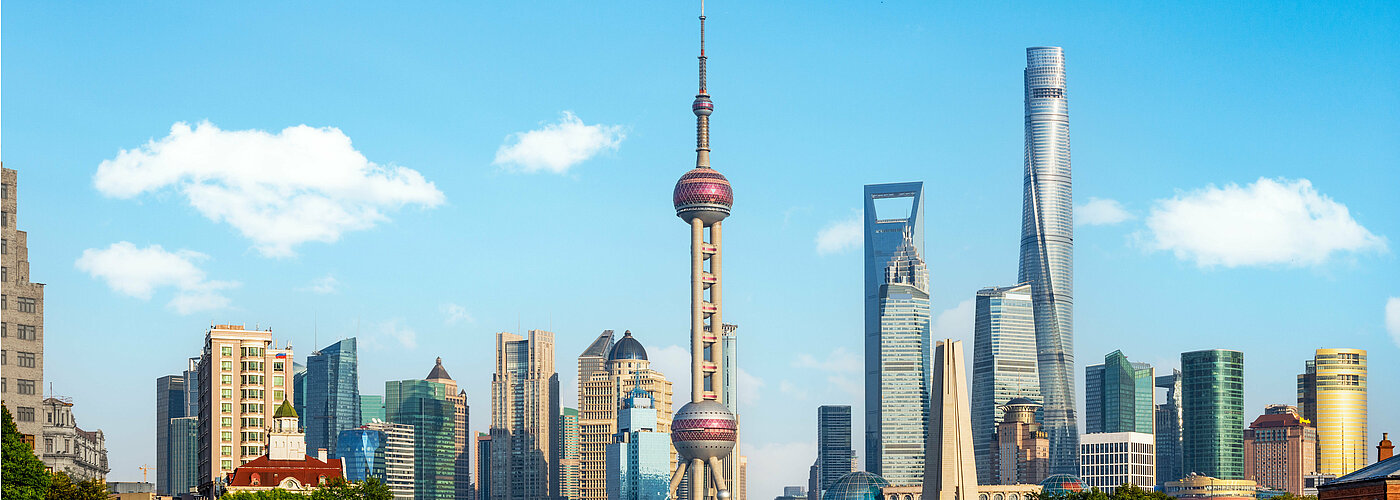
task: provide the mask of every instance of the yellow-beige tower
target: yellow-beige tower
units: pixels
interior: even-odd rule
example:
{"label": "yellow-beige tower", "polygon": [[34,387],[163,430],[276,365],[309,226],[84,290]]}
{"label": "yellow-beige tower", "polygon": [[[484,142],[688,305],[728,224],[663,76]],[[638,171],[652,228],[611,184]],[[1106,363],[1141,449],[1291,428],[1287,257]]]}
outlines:
{"label": "yellow-beige tower", "polygon": [[1367,351],[1361,349],[1341,348],[1316,349],[1314,359],[1306,361],[1304,373],[1298,376],[1298,403],[1304,417],[1314,424],[1317,434],[1316,458],[1318,473],[1342,476],[1367,465],[1370,445],[1367,437],[1368,413]]}
{"label": "yellow-beige tower", "polygon": [[[638,385],[652,396],[657,416],[656,432],[670,433],[673,392],[672,385],[661,373],[651,369],[645,348],[627,330],[621,339],[611,345],[601,364],[586,364],[584,360],[592,351],[587,349],[580,359],[580,367],[597,366],[591,373],[580,374],[579,395],[580,466],[582,473],[579,498],[586,500],[607,500],[607,447],[616,440],[620,402]],[[670,464],[675,462],[675,452],[672,448]],[[610,339],[611,330],[604,334]]]}
{"label": "yellow-beige tower", "polygon": [[199,441],[198,475],[201,493],[208,494],[216,479],[222,479],[238,467],[267,453],[265,433],[273,425],[273,416],[281,402],[294,400],[292,380],[293,351],[290,345],[276,346],[271,330],[247,330],[241,325],[214,325],[207,332],[198,367],[199,407],[198,437]]}

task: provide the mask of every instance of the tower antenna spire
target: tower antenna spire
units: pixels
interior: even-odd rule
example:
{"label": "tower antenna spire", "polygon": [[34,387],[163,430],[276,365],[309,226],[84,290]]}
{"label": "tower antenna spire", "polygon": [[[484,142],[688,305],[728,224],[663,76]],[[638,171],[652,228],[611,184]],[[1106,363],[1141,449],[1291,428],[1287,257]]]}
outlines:
{"label": "tower antenna spire", "polygon": [[697,167],[710,168],[709,155],[710,151],[709,138],[709,117],[713,110],[713,104],[707,89],[707,57],[705,53],[705,27],[704,0],[701,4],[700,25],[700,53],[698,57],[699,67],[698,73],[699,79],[699,89],[692,107],[693,111],[697,118]]}

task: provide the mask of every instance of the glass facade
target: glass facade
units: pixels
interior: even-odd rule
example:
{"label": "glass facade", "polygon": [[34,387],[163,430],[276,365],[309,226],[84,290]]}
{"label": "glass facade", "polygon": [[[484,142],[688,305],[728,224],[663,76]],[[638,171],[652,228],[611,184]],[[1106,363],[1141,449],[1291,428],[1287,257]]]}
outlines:
{"label": "glass facade", "polygon": [[1299,404],[1303,412],[1315,425],[1317,434],[1316,453],[1318,472],[1325,474],[1345,475],[1367,465],[1370,445],[1367,434],[1368,408],[1367,351],[1359,349],[1317,349],[1313,360],[1307,366],[1307,371],[1299,377],[1301,386]]}
{"label": "glass facade", "polygon": [[1066,82],[1063,51],[1058,47],[1033,47],[1027,49],[1027,66],[1024,72],[1025,139],[1023,218],[1018,281],[1031,284],[1036,327],[1038,362],[1043,408],[1044,428],[1050,438],[1050,473],[1073,474],[1078,473],[1077,418],[1074,398],[1073,301],[1073,233],[1070,152]]}
{"label": "glass facade", "polygon": [[170,418],[185,417],[185,378],[180,375],[169,375],[158,378],[156,382],[156,489],[159,494],[170,495],[172,491],[170,480],[172,465],[169,458],[169,445]]}
{"label": "glass facade", "polygon": [[1106,355],[1103,364],[1086,366],[1085,431],[1090,434],[1099,433],[1135,432],[1146,434],[1154,434],[1154,369],[1145,363],[1131,363],[1119,350]]}
{"label": "glass facade", "polygon": [[669,494],[671,437],[669,433],[657,432],[658,417],[651,394],[637,386],[623,399],[617,419],[617,432],[613,443],[609,444],[606,451],[606,491],[608,500],[666,500]]}
{"label": "glass facade", "polygon": [[414,433],[414,479],[416,500],[446,500],[454,498],[455,405],[447,399],[445,385],[441,383],[420,380],[386,381],[385,408],[388,422],[412,426]]}
{"label": "glass facade", "polygon": [[362,424],[367,424],[376,420],[385,421],[386,417],[384,405],[384,397],[379,395],[360,395],[360,420]]}
{"label": "glass facade", "polygon": [[1183,402],[1183,454],[1184,470],[1219,479],[1236,480],[1244,478],[1243,436],[1244,422],[1244,373],[1242,352],[1229,350],[1203,350],[1181,354]]}
{"label": "glass facade", "polygon": [[168,455],[169,473],[167,487],[172,495],[188,493],[199,486],[198,465],[199,452],[198,419],[197,415],[170,419],[168,426],[167,435],[169,439]]}
{"label": "glass facade", "polygon": [[307,359],[305,381],[305,412],[300,414],[305,427],[307,449],[314,455],[316,450],[325,449],[331,453],[338,453],[337,439],[341,431],[353,429],[361,425],[361,405],[359,387],[356,338],[350,338],[335,343],[311,354]]}
{"label": "glass facade", "polygon": [[1182,372],[1173,368],[1172,374],[1155,377],[1155,387],[1167,389],[1163,404],[1156,405],[1155,416],[1155,439],[1157,459],[1157,485],[1161,486],[1170,481],[1174,481],[1185,477],[1182,453]]}
{"label": "glass facade", "polygon": [[821,495],[822,500],[882,500],[882,489],[892,484],[878,475],[863,471],[858,471],[847,474],[839,479]]}
{"label": "glass facade", "polygon": [[827,489],[844,475],[853,471],[853,465],[851,405],[823,405],[818,408],[818,452],[817,465],[819,469],[819,490]]}
{"label": "glass facade", "polygon": [[867,470],[886,477],[896,484],[918,484],[922,482],[928,417],[928,379],[930,367],[928,275],[921,258],[923,246],[923,187],[921,182],[866,185],[864,189],[865,343],[865,462]]}
{"label": "glass facade", "polygon": [[353,482],[359,482],[371,477],[384,481],[384,454],[381,448],[384,443],[384,433],[378,430],[366,429],[349,429],[340,432],[337,438],[337,447],[335,455],[342,460],[346,479]]}
{"label": "glass facade", "polygon": [[1038,403],[1041,399],[1037,365],[1035,327],[1031,296],[1031,288],[1027,283],[1015,286],[986,288],[977,292],[975,308],[974,341],[971,405],[972,432],[979,484],[995,484],[991,453],[997,424],[1003,422],[1001,407],[1014,398],[1025,398]]}

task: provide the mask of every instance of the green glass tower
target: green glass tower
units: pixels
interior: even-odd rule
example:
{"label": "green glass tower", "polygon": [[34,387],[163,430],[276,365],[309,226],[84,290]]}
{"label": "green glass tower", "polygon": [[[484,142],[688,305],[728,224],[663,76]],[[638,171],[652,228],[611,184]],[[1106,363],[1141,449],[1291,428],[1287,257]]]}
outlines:
{"label": "green glass tower", "polygon": [[441,383],[422,380],[386,381],[384,403],[387,420],[392,423],[412,426],[414,430],[413,454],[414,466],[415,500],[450,500],[454,498],[455,450],[455,406],[447,397],[446,386]]}
{"label": "green glass tower", "polygon": [[1136,432],[1154,434],[1154,370],[1150,365],[1143,363],[1131,363],[1119,350],[1106,355],[1103,364],[1087,366],[1085,370],[1086,374],[1085,431],[1091,433]]}
{"label": "green glass tower", "polygon": [[1244,420],[1244,357],[1242,352],[1229,350],[1218,349],[1182,353],[1181,358],[1183,403],[1183,451],[1184,471],[1227,480],[1244,480],[1243,438]]}

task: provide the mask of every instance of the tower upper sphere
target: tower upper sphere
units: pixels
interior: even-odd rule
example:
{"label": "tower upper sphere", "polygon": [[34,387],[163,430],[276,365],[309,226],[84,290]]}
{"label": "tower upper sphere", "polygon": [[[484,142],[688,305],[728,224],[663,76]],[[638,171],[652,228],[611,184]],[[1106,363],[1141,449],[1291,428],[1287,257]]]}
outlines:
{"label": "tower upper sphere", "polygon": [[673,202],[678,216],[687,222],[698,218],[707,225],[723,220],[729,215],[733,202],[732,188],[728,180],[720,173],[708,167],[697,167],[682,175],[673,190]]}

